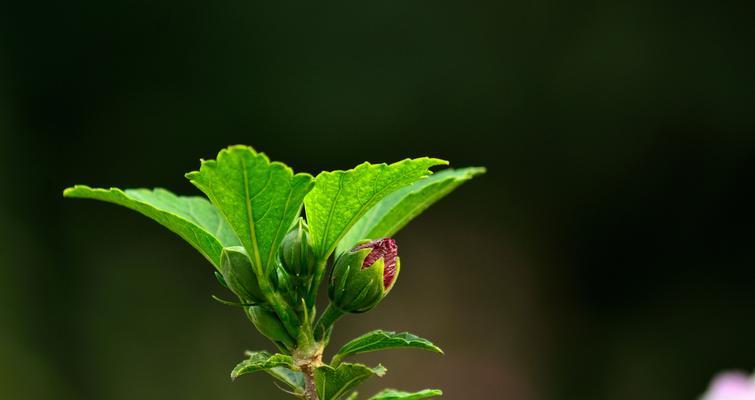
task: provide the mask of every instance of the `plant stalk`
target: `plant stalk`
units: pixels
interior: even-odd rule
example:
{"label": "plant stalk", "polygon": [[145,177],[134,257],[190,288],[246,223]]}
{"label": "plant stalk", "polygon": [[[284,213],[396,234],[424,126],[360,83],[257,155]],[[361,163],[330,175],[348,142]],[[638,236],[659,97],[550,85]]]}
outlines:
{"label": "plant stalk", "polygon": [[306,400],[319,400],[319,397],[317,393],[317,389],[315,380],[314,375],[314,370],[311,365],[302,365],[301,369],[304,376],[305,388],[304,395]]}
{"label": "plant stalk", "polygon": [[309,308],[312,308],[315,304],[317,297],[318,292],[320,285],[322,279],[327,265],[327,258],[323,259],[316,264],[314,274],[307,292],[306,303]]}
{"label": "plant stalk", "polygon": [[311,330],[309,339],[302,337],[299,341],[299,346],[293,355],[294,359],[294,364],[300,369],[304,376],[304,382],[305,386],[303,395],[305,400],[320,400],[317,391],[317,387],[315,377],[315,370],[319,367],[323,365],[322,360],[323,348],[322,344],[311,340]]}
{"label": "plant stalk", "polygon": [[315,328],[315,340],[321,341],[325,338],[335,322],[344,315],[344,312],[339,309],[331,303],[326,308],[322,315],[318,321]]}

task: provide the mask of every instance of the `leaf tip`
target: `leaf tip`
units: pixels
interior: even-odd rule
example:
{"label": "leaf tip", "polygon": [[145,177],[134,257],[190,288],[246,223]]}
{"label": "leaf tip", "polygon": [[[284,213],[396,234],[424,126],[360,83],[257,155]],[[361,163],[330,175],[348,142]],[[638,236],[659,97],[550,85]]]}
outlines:
{"label": "leaf tip", "polygon": [[95,190],[90,187],[86,185],[74,185],[74,186],[66,188],[63,191],[63,197],[69,198],[72,197],[79,197],[81,191],[90,191]]}
{"label": "leaf tip", "polygon": [[469,167],[469,176],[471,177],[484,174],[487,173],[487,168],[483,166],[479,166],[475,167]]}

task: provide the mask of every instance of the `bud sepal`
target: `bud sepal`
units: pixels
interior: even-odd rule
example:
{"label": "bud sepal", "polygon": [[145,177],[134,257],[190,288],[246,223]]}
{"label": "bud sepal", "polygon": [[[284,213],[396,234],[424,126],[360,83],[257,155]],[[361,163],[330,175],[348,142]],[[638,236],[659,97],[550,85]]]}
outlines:
{"label": "bud sepal", "polygon": [[264,303],[265,297],[260,288],[258,279],[254,272],[251,261],[248,256],[246,251],[242,246],[226,247],[221,251],[220,273],[219,281],[223,284],[241,299],[242,303],[248,303],[255,304]]}

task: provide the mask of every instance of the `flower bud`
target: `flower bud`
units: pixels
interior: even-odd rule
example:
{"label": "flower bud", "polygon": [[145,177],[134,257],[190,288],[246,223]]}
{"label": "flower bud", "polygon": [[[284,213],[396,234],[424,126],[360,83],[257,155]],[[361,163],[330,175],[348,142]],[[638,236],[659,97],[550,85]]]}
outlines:
{"label": "flower bud", "polygon": [[220,273],[226,286],[232,291],[245,303],[263,303],[264,297],[260,289],[257,277],[253,270],[251,262],[244,248],[239,246],[223,248],[221,255]]}
{"label": "flower bud", "polygon": [[394,285],[400,269],[400,260],[397,254],[397,247],[395,241],[391,238],[384,238],[372,241],[366,241],[358,245],[351,250],[339,256],[333,269],[328,292],[331,303],[341,311],[355,313],[367,312],[385,297]]}
{"label": "flower bud", "polygon": [[293,229],[289,231],[282,241],[279,255],[282,266],[290,275],[297,277],[306,277],[312,274],[316,262],[313,250],[309,240],[309,230],[307,225],[302,218],[299,218]]}
{"label": "flower bud", "polygon": [[245,308],[246,313],[251,322],[252,322],[259,332],[272,341],[283,344],[287,348],[294,348],[295,342],[292,337],[288,334],[282,323],[276,314],[263,306],[251,306]]}

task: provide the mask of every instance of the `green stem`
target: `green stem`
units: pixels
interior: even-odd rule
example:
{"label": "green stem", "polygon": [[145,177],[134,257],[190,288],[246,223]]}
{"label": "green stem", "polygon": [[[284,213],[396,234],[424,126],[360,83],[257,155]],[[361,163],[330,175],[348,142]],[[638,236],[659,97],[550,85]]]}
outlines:
{"label": "green stem", "polygon": [[322,315],[316,325],[315,334],[315,340],[319,341],[323,339],[331,329],[333,325],[338,319],[344,315],[344,312],[340,310],[331,303],[327,307]]}
{"label": "green stem", "polygon": [[327,264],[327,258],[320,261],[316,264],[314,274],[312,279],[307,293],[306,302],[307,306],[311,309],[315,305],[320,284],[324,274]]}

